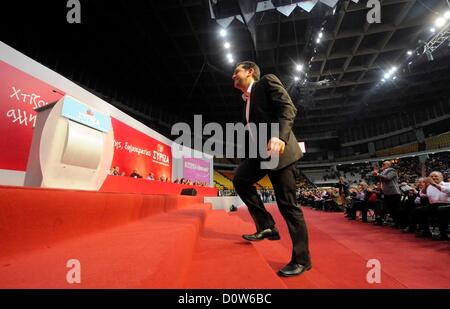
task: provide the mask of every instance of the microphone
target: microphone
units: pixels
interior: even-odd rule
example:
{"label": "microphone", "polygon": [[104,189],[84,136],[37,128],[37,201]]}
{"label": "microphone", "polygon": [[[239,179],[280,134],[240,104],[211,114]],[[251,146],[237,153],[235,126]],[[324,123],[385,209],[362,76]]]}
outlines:
{"label": "microphone", "polygon": [[57,90],[53,89],[52,91],[53,93],[57,93],[63,96],[65,96],[65,94]]}

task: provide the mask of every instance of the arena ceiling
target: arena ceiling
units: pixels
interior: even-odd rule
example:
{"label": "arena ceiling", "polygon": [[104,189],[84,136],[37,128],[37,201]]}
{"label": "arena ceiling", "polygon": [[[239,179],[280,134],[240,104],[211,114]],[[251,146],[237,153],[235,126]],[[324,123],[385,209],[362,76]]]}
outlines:
{"label": "arena ceiling", "polygon": [[[220,25],[211,16],[211,7],[208,0],[123,1],[81,1],[81,24],[67,24],[67,1],[52,2],[46,1],[17,1],[0,5],[2,27],[0,40],[13,47],[100,96],[155,129],[167,133],[171,124],[180,121],[192,121],[194,114],[202,114],[204,120],[222,123],[240,121],[243,105],[239,92],[232,87],[231,76],[234,65],[228,62],[226,54],[232,52],[234,61],[253,60],[259,64],[263,73],[276,73],[286,86],[299,110],[295,130],[298,137],[307,140],[320,136],[338,139],[342,129],[369,117],[385,117],[395,112],[418,109],[429,102],[449,97],[450,71],[448,43],[434,54],[434,61],[428,61],[419,40],[427,41],[432,35],[430,30],[437,16],[449,9],[446,0],[381,0],[381,24],[369,24],[366,19],[367,12],[366,1],[339,0],[335,9],[319,2],[309,13],[297,6],[288,17],[275,10],[256,12],[248,22],[242,11],[242,0],[218,1],[226,9],[240,9],[242,22],[235,18],[227,28],[227,37],[219,36]],[[396,78],[382,83],[381,79],[393,66],[397,67]],[[273,5],[278,6],[300,1],[274,1]],[[232,45],[228,51],[222,46],[226,40]],[[303,64],[303,73],[296,71],[296,64]],[[315,41],[322,30],[321,43]],[[413,55],[407,56],[407,50],[413,51]]]}

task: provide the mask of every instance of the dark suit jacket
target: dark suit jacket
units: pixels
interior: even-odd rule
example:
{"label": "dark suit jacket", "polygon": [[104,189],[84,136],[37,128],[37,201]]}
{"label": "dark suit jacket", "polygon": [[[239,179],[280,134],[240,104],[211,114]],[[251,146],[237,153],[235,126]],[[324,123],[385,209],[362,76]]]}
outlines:
{"label": "dark suit jacket", "polygon": [[[274,74],[269,74],[264,76],[258,81],[253,84],[250,95],[250,103],[249,122],[255,123],[258,128],[260,123],[267,123],[270,130],[270,123],[279,123],[279,138],[285,142],[286,144],[284,153],[280,156],[278,165],[274,170],[281,169],[297,161],[302,157],[302,153],[295,136],[292,131],[292,127],[296,116],[297,110],[292,101],[289,95],[278,78]],[[243,118],[245,123],[247,123],[245,116],[245,105],[244,103]],[[267,138],[273,137],[270,131]]]}

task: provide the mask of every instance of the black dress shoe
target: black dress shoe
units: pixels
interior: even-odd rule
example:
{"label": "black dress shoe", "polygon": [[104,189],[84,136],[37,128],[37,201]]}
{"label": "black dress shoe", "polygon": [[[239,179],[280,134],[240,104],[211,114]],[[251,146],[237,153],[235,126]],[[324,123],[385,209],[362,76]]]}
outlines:
{"label": "black dress shoe", "polygon": [[278,271],[278,274],[281,276],[288,277],[300,275],[304,272],[310,270],[312,267],[311,263],[304,265],[299,264],[291,262]]}
{"label": "black dress shoe", "polygon": [[273,229],[266,229],[260,232],[259,232],[252,234],[245,234],[241,236],[246,240],[251,241],[258,241],[266,239],[273,240],[279,240],[280,238],[278,231],[276,228],[271,228]]}

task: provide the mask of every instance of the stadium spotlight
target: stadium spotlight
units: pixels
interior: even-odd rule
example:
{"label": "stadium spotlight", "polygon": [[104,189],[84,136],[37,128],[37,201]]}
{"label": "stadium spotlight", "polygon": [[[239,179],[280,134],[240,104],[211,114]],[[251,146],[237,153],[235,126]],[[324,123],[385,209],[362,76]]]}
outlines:
{"label": "stadium spotlight", "polygon": [[227,49],[228,49],[232,46],[231,45],[229,42],[225,42],[224,44],[224,48]]}
{"label": "stadium spotlight", "polygon": [[299,77],[297,76],[295,76],[294,79],[295,81],[299,81]]}
{"label": "stadium spotlight", "polygon": [[226,37],[227,33],[228,32],[224,29],[221,29],[219,33],[221,37]]}
{"label": "stadium spotlight", "polygon": [[230,53],[229,53],[226,55],[229,62],[230,63],[234,63],[233,55]]}
{"label": "stadium spotlight", "polygon": [[296,64],[296,70],[300,72],[301,71],[303,70],[303,65],[302,64],[298,64],[297,66]]}
{"label": "stadium spotlight", "polygon": [[407,53],[408,56],[410,56],[414,53],[410,50],[408,50]]}
{"label": "stadium spotlight", "polygon": [[440,28],[445,25],[446,21],[443,17],[440,17],[436,19],[435,24],[436,27]]}

